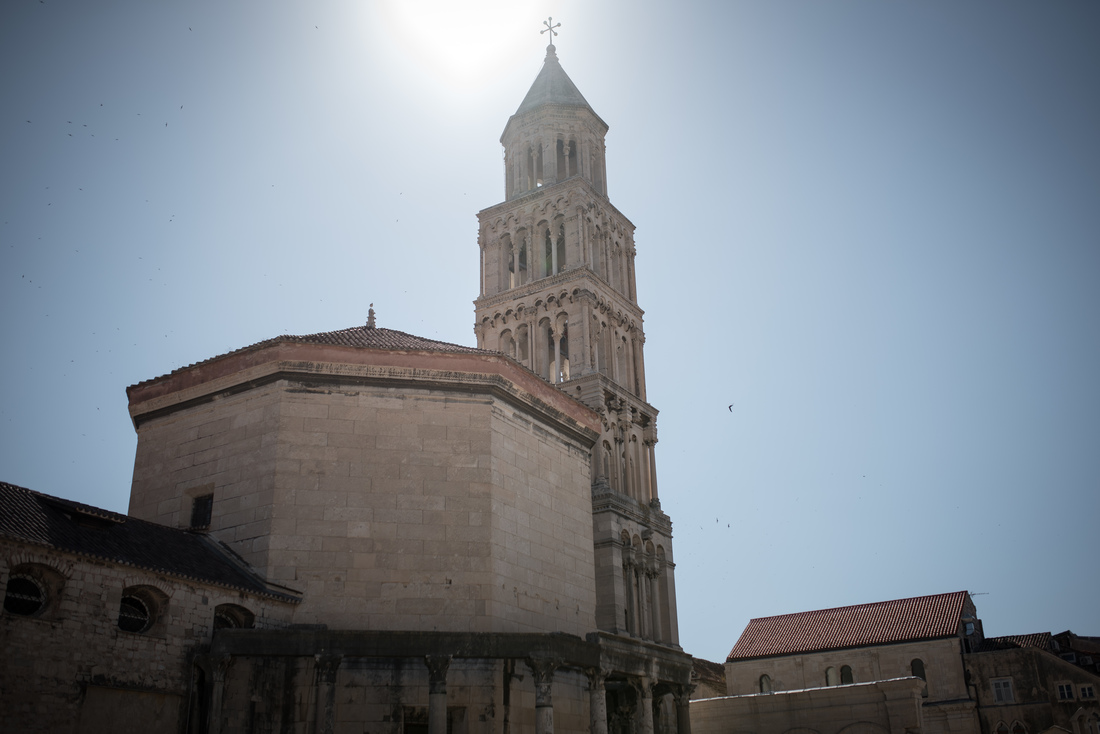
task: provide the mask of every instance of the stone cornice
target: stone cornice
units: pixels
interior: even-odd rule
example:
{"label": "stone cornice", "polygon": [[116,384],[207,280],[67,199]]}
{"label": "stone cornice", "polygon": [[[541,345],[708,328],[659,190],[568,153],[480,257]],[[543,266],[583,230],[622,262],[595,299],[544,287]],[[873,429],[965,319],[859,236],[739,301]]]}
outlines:
{"label": "stone cornice", "polygon": [[611,512],[631,520],[672,540],[672,524],[670,518],[660,510],[640,503],[632,498],[609,489],[605,489],[598,492],[594,490],[592,494],[593,513],[606,512]]}
{"label": "stone cornice", "polygon": [[[644,315],[644,310],[612,287],[586,265],[581,265],[490,296],[479,297],[472,302],[478,311],[511,302],[530,299],[544,293],[557,293],[566,285],[575,281],[585,286],[581,295],[588,294],[595,303],[601,299],[606,303],[612,303],[628,312],[640,322]],[[571,294],[576,288],[571,285],[567,289]]]}
{"label": "stone cornice", "polygon": [[489,394],[552,424],[581,445],[591,448],[602,426],[598,414],[502,355],[388,351],[314,344],[278,343],[253,353],[237,354],[128,389],[130,413],[136,429],[145,421],[284,379],[320,384],[359,384],[401,388]]}
{"label": "stone cornice", "polygon": [[[564,194],[575,189],[581,195],[593,199],[601,206],[606,207],[633,232],[636,228],[629,218],[614,206],[608,197],[597,190],[589,181],[578,174],[559,182],[538,188],[479,211],[477,215],[480,223],[484,224],[486,220],[495,215],[501,215],[505,212],[522,208],[536,202],[541,198],[549,198]],[[574,202],[574,206],[586,206],[586,202]]]}

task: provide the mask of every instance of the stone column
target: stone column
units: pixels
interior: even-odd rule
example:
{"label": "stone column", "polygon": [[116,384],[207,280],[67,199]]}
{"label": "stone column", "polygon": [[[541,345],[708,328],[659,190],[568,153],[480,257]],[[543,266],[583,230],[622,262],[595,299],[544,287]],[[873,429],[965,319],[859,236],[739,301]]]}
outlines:
{"label": "stone column", "polygon": [[335,681],[338,668],[341,662],[341,657],[337,655],[315,655],[315,664],[316,716],[314,731],[318,734],[332,734],[335,730]]}
{"label": "stone column", "polygon": [[451,656],[426,656],[425,661],[429,671],[429,689],[428,730],[429,734],[447,734],[447,700],[446,677],[451,660]]}
{"label": "stone column", "polygon": [[623,550],[623,565],[626,584],[627,624],[627,633],[631,635],[637,635],[637,613],[635,601],[636,597],[635,592],[635,564],[634,559],[635,553],[633,547],[629,546]]}
{"label": "stone column", "polygon": [[536,707],[535,726],[536,734],[553,734],[553,712],[552,689],[553,673],[560,664],[559,660],[551,658],[528,658],[527,663],[532,670],[535,686]]}
{"label": "stone column", "polygon": [[233,658],[226,656],[209,660],[212,679],[210,705],[208,716],[208,734],[221,734],[223,717],[222,713],[226,676],[233,662]]}
{"label": "stone column", "polygon": [[589,682],[590,702],[590,734],[608,734],[607,721],[605,678],[604,672],[596,668],[590,668],[585,671]]}
{"label": "stone column", "polygon": [[640,694],[639,710],[638,714],[639,734],[654,734],[653,709],[653,687],[649,679],[645,678],[639,680],[638,686]]}
{"label": "stone column", "polygon": [[650,593],[650,607],[651,619],[650,623],[651,635],[651,639],[656,642],[661,642],[663,637],[660,621],[660,610],[662,601],[659,586],[659,569],[655,561],[653,565],[646,570],[649,581]]}
{"label": "stone column", "polygon": [[682,687],[678,694],[674,694],[677,712],[677,734],[691,734],[690,711],[690,697],[695,688],[691,683]]}
{"label": "stone column", "polygon": [[561,337],[557,328],[551,327],[550,331],[554,344],[554,371],[552,377],[551,382],[555,384],[561,382]]}

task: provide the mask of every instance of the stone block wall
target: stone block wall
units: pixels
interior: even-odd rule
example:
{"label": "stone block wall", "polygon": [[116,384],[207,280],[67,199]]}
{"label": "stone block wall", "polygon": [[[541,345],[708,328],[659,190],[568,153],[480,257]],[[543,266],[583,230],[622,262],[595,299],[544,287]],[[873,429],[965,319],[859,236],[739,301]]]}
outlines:
{"label": "stone block wall", "polygon": [[295,610],[295,623],[328,625],[330,629],[542,632],[557,631],[583,635],[595,629],[595,592],[590,489],[590,444],[522,401],[507,400],[481,385],[473,391],[449,374],[453,389],[332,380],[284,379],[142,419],[130,513],[145,519],[172,525],[188,524],[193,496],[213,492],[210,533],[228,544],[269,580],[303,593],[305,601]]}
{"label": "stone block wall", "polygon": [[[312,731],[318,717],[318,698],[324,695],[318,683],[318,660],[310,656],[235,657],[226,672],[221,731]],[[370,732],[374,734],[403,734],[409,724],[426,725],[429,700],[429,674],[423,658],[368,658],[345,657],[340,660],[334,679],[333,730],[336,734]],[[535,730],[535,691],[533,674],[523,660],[455,659],[449,665],[446,684],[448,717],[452,734],[495,734]],[[553,675],[554,732],[588,733],[590,726],[588,682],[582,672],[562,668]]]}
{"label": "stone block wall", "polygon": [[727,688],[730,695],[758,694],[760,676],[767,673],[775,691],[817,688],[826,686],[826,668],[833,667],[838,671],[845,665],[851,666],[854,683],[868,682],[911,676],[910,664],[913,659],[923,660],[926,675],[928,702],[963,699],[968,697],[962,662],[961,641],[955,638],[792,655],[726,663]]}
{"label": "stone block wall", "polygon": [[696,700],[691,702],[691,725],[693,734],[767,734],[775,732],[798,732],[805,734],[915,734],[928,731],[922,723],[921,691],[922,685],[918,678],[901,679],[814,689]]}
{"label": "stone block wall", "polygon": [[[20,616],[4,610],[0,615],[0,647],[5,651],[0,666],[0,729],[23,732],[74,732],[114,731],[127,722],[142,730],[174,731],[185,710],[193,654],[211,641],[216,606],[227,603],[242,606],[254,614],[257,628],[283,627],[291,615],[289,605],[225,589],[9,541],[0,541],[0,589],[5,589],[13,568],[29,574],[40,573],[49,581],[46,608],[36,616]],[[155,611],[155,622],[147,633],[131,633],[119,629],[118,620],[123,591],[140,586],[162,601]]]}

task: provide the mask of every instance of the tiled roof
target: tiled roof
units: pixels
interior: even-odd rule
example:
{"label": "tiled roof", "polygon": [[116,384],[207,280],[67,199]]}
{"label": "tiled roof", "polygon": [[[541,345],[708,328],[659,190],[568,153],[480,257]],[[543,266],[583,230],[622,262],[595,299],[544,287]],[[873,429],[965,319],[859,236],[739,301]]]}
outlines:
{"label": "tiled roof", "polygon": [[[169,374],[175,374],[200,365],[204,365],[229,356],[282,343],[314,344],[397,351],[421,351],[478,354],[496,354],[484,350],[421,337],[396,330],[363,326],[359,326],[340,330],[304,335],[282,335],[267,339],[175,370]],[[161,378],[154,378],[137,384],[143,385]]]}
{"label": "tiled roof", "polygon": [[298,601],[297,597],[280,588],[270,586],[223,546],[207,536],[156,524],[65,499],[50,496],[0,481],[0,536],[82,556],[94,558],[177,577],[290,601]]}
{"label": "tiled roof", "polygon": [[749,623],[726,660],[734,660],[945,637],[956,635],[968,592],[957,592],[753,619]]}
{"label": "tiled roof", "polygon": [[985,638],[977,648],[975,652],[985,652],[1001,650],[1025,648],[1037,648],[1049,650],[1053,650],[1051,633],[1045,632],[1023,635],[1015,635],[989,638]]}

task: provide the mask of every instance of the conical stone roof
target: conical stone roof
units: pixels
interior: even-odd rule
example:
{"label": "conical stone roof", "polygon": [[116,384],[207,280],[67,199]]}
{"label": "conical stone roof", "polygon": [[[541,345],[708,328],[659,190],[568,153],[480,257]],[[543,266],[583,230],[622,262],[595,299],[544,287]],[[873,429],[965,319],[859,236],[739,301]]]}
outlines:
{"label": "conical stone roof", "polygon": [[549,44],[543,67],[514,115],[519,115],[546,104],[564,105],[585,107],[596,114],[561,66],[556,55],[556,48]]}

